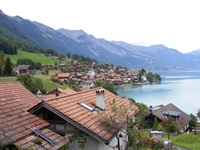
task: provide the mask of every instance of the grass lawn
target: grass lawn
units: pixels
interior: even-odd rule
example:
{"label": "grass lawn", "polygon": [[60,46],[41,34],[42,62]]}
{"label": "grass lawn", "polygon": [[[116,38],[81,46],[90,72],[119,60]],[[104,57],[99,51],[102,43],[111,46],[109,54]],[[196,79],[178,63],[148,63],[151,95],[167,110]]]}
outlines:
{"label": "grass lawn", "polygon": [[0,78],[0,83],[3,82],[15,82],[17,78],[15,77],[10,78],[4,77],[6,78]]}
{"label": "grass lawn", "polygon": [[[37,79],[35,78],[40,78],[43,84],[44,89],[48,92],[54,90],[56,88],[60,88],[65,89],[69,87],[68,85],[61,85],[56,83],[52,81],[51,81],[49,76],[37,76],[33,77],[33,80]],[[17,78],[15,77],[10,78],[4,77],[6,78],[0,78],[0,83],[3,82],[15,82]]]}
{"label": "grass lawn", "polygon": [[186,134],[188,133],[181,134],[177,136],[170,136],[171,141],[176,145],[179,146],[191,149],[192,150],[200,150],[200,132],[199,132],[195,135],[194,133],[190,133]]}
{"label": "grass lawn", "polygon": [[48,92],[54,90],[56,88],[60,88],[65,89],[69,87],[68,85],[61,85],[56,83],[52,81],[51,81],[49,76],[36,76],[38,77],[34,77],[33,80],[37,78],[40,78],[43,84],[44,89]]}
{"label": "grass lawn", "polygon": [[54,65],[56,61],[58,64],[59,62],[60,61],[56,59],[58,58],[56,57],[53,58],[55,59],[47,57],[44,55],[40,56],[42,55],[37,54],[24,51],[18,50],[18,54],[16,55],[12,55],[4,54],[4,57],[7,58],[8,56],[15,65],[18,59],[28,58],[35,62],[41,62],[42,65],[47,64],[49,64]]}
{"label": "grass lawn", "polygon": [[61,71],[59,70],[49,70],[49,75],[55,74]]}

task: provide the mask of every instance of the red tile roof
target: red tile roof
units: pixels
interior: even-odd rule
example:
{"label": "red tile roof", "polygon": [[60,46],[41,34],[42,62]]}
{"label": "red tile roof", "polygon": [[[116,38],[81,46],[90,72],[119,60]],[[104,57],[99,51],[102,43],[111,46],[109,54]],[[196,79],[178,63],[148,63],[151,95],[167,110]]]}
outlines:
{"label": "red tile roof", "polygon": [[[30,128],[35,127],[40,130],[48,126],[50,124],[49,123],[35,115],[29,113],[29,112],[26,111],[31,108],[35,105],[41,102],[41,100],[39,99],[19,83],[17,82],[14,82],[10,83],[0,83],[0,140],[1,144],[5,145],[9,144],[13,144],[13,143],[18,145],[21,147],[20,141],[26,141],[28,140],[30,136],[34,136],[32,130]],[[45,129],[42,131],[48,131],[54,134],[58,137],[58,139],[55,145],[51,145],[48,149],[52,148],[55,149],[64,145],[64,144],[68,142],[61,136],[60,136],[53,132],[48,130],[49,129]],[[32,149],[37,149],[33,147],[32,147]]]}
{"label": "red tile roof", "polygon": [[0,83],[0,98],[10,97],[10,96],[19,98],[21,100],[28,105],[27,108],[28,106],[27,110],[28,109],[41,102],[41,100],[39,99],[33,94],[29,91],[23,86],[18,82],[9,82],[7,83]]}
{"label": "red tile roof", "polygon": [[[88,134],[92,136],[98,140],[106,142],[111,140],[113,136],[117,133],[119,129],[114,128],[110,126],[111,127],[105,127],[103,115],[98,113],[99,112],[92,112],[78,104],[78,102],[83,102],[92,108],[96,110],[100,110],[95,107],[96,95],[96,90],[98,89],[92,89],[92,90],[81,92],[74,94],[49,99],[42,103],[37,106],[42,105],[46,108],[52,111],[63,118],[70,123]],[[115,99],[117,107],[118,106],[122,104],[127,107],[131,105],[129,100],[124,98],[120,98],[114,94],[104,89],[105,97],[106,102],[111,102],[114,98]],[[138,107],[134,105],[132,105],[132,111],[129,112],[128,115],[131,116],[137,111]],[[106,113],[112,116],[111,108],[107,103],[106,110],[107,111],[103,113]],[[37,108],[33,108],[34,111]]]}
{"label": "red tile roof", "polygon": [[70,74],[68,73],[59,73],[57,74],[58,78],[61,78],[66,77],[66,78],[70,76]]}
{"label": "red tile roof", "polygon": [[41,140],[41,144],[36,144],[35,141],[37,137],[38,139],[38,136],[34,135],[33,134],[26,137],[16,142],[15,144],[20,146],[21,148],[26,149],[31,148],[29,149],[34,149],[51,150],[55,150],[60,148],[69,141],[63,137],[62,137],[58,134],[48,129],[42,129],[41,132],[53,140],[56,144],[54,145],[51,144],[45,140],[39,137]]}
{"label": "red tile roof", "polygon": [[49,125],[49,123],[42,119],[34,115],[29,113],[26,111],[29,106],[28,104],[16,97],[14,97],[10,96],[12,97],[0,98],[0,130],[2,131],[0,134],[0,141],[5,144],[12,143],[20,139],[33,132],[29,129],[32,127],[35,127],[39,129],[43,128]]}

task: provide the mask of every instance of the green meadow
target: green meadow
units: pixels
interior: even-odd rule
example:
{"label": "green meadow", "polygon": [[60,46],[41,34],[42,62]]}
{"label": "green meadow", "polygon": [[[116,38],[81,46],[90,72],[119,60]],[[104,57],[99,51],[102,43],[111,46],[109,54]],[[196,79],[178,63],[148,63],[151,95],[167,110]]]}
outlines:
{"label": "green meadow", "polygon": [[44,89],[48,92],[54,90],[55,88],[59,88],[64,89],[68,88],[69,86],[65,84],[63,85],[61,85],[50,80],[50,76],[37,76],[32,79],[35,80],[36,78],[40,78],[43,84]]}
{"label": "green meadow", "polygon": [[196,134],[195,135],[192,131],[192,133],[186,133],[175,136],[171,136],[170,138],[174,144],[179,146],[187,148],[193,150],[200,150],[200,132],[199,132]]}
{"label": "green meadow", "polygon": [[7,58],[8,56],[15,65],[18,59],[28,58],[35,62],[41,62],[42,65],[47,65],[45,64],[51,65],[49,64],[54,65],[56,61],[58,64],[60,60],[57,59],[58,57],[51,58],[44,55],[45,54],[40,55],[35,53],[32,53],[24,51],[18,50],[18,54],[16,55],[12,55],[4,54],[5,58]]}
{"label": "green meadow", "polygon": [[[65,85],[61,85],[50,80],[50,76],[37,76],[33,77],[33,80],[37,79],[35,78],[40,78],[43,84],[44,90],[46,90],[48,92],[54,90],[55,88],[59,88],[64,89],[68,88],[70,86],[63,84]],[[0,83],[5,82],[16,82],[16,79],[18,78],[14,77],[11,78],[3,77],[1,78],[0,79]]]}

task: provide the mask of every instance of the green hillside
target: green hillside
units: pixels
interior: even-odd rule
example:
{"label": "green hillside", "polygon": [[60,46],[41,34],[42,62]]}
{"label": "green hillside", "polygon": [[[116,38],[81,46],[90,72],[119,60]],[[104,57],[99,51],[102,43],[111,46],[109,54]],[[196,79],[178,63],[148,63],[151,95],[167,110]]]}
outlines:
{"label": "green hillside", "polygon": [[58,64],[60,60],[56,59],[59,57],[50,58],[45,56],[46,55],[41,55],[37,54],[24,51],[18,50],[18,54],[17,55],[13,55],[5,54],[5,59],[8,56],[15,65],[18,59],[28,58],[35,62],[40,62],[43,64],[41,65],[50,64],[54,65],[56,61]]}
{"label": "green hillside", "polygon": [[[61,85],[57,83],[51,81],[49,76],[36,76],[31,79],[36,80],[37,78],[41,79],[41,80],[43,84],[44,90],[47,90],[45,91],[49,92],[57,88],[65,89],[69,87],[69,86],[65,84],[63,85]],[[0,83],[3,82],[16,82],[16,79],[18,78],[14,77],[10,78],[4,77],[6,78],[0,78]]]}
{"label": "green hillside", "polygon": [[34,77],[33,80],[36,80],[36,78],[42,79],[41,80],[43,84],[44,89],[48,92],[49,92],[57,88],[65,89],[69,87],[69,86],[65,84],[63,85],[61,85],[57,83],[51,81],[49,76],[36,76],[38,77]]}

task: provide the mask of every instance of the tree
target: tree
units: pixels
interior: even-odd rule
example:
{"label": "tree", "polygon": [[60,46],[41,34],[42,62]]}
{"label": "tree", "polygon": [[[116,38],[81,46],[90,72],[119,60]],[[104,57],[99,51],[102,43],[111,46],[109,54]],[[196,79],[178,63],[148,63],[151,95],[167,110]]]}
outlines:
{"label": "tree", "polygon": [[114,84],[108,83],[105,84],[104,83],[102,87],[106,89],[116,95],[118,95],[116,91],[114,90],[113,85]]}
{"label": "tree", "polygon": [[158,128],[158,124],[157,117],[155,117],[153,125],[152,130],[157,130]]}
{"label": "tree", "polygon": [[4,55],[3,51],[0,51],[0,76],[4,75],[3,74],[3,73],[5,66],[5,62]]}
{"label": "tree", "polygon": [[197,116],[200,120],[200,109],[198,109]]}
{"label": "tree", "polygon": [[146,79],[147,77],[147,79],[150,83],[153,82],[153,73],[151,72],[150,71],[147,75]]}
{"label": "tree", "polygon": [[66,56],[68,56],[66,57],[70,59],[71,57],[71,53],[69,51]]}
{"label": "tree", "polygon": [[42,65],[41,62],[37,62],[35,65],[36,69],[41,69]]}
{"label": "tree", "polygon": [[[111,113],[107,114],[109,113],[101,112],[97,112],[103,115],[103,122],[106,128],[110,129],[113,128],[118,129],[116,130],[120,131],[116,136],[118,142],[116,146],[113,147],[113,149],[116,148],[119,150],[121,149],[119,141],[120,142],[119,138],[120,138],[124,139],[122,141],[127,143],[128,146],[131,139],[132,138],[130,138],[136,129],[136,127],[134,124],[133,120],[131,120],[132,116],[129,115],[130,110],[131,111],[134,111],[133,104],[130,100],[130,103],[126,106],[122,104],[121,105],[117,105],[115,99],[111,100],[113,101],[105,102],[108,103],[110,108],[111,108]],[[126,135],[126,136],[121,135],[123,134]],[[127,140],[127,135],[128,137],[128,142]]]}
{"label": "tree", "polygon": [[174,132],[178,131],[178,127],[174,120],[170,115],[169,117],[167,117],[162,121],[162,125],[167,132],[168,134],[168,141],[170,138],[170,133],[174,133]]}
{"label": "tree", "polygon": [[30,68],[33,69],[41,69],[41,65],[42,66],[41,62],[39,62],[35,63],[35,62],[28,58],[21,58],[23,59],[18,59],[17,61],[17,65],[30,65]]}
{"label": "tree", "polygon": [[38,90],[42,90],[43,88],[43,84],[41,80],[42,79],[36,78],[36,80],[34,82],[35,86],[37,89]]}
{"label": "tree", "polygon": [[21,84],[25,86],[28,90],[34,94],[36,94],[38,90],[39,90],[44,93],[46,92],[43,88],[43,84],[41,80],[42,79],[37,78],[34,80],[32,79],[35,79],[30,77],[32,76],[28,75],[21,75],[17,77],[17,81],[20,81]]}
{"label": "tree", "polygon": [[143,76],[144,73],[146,73],[146,71],[143,67],[140,72]]}
{"label": "tree", "polygon": [[145,118],[149,112],[149,110],[147,106],[143,103],[137,103],[139,102],[135,103],[135,105],[139,107],[139,111],[137,112],[136,116],[135,120],[136,118],[135,122],[138,124],[138,128],[143,129],[146,127],[146,122]]}
{"label": "tree", "polygon": [[192,119],[189,123],[189,127],[190,131],[191,132],[193,128],[197,126],[197,119],[198,121],[197,117],[192,114],[190,114],[190,115]]}
{"label": "tree", "polygon": [[103,80],[99,79],[94,82],[94,87],[99,87],[103,85],[104,84]]}
{"label": "tree", "polygon": [[59,60],[63,61],[65,58],[66,57],[62,54],[58,57],[58,61]]}
{"label": "tree", "polygon": [[154,74],[153,76],[156,81],[161,81],[162,79],[159,74]]}
{"label": "tree", "polygon": [[4,75],[8,76],[12,75],[13,71],[13,66],[11,61],[9,57],[7,57],[5,63]]}

